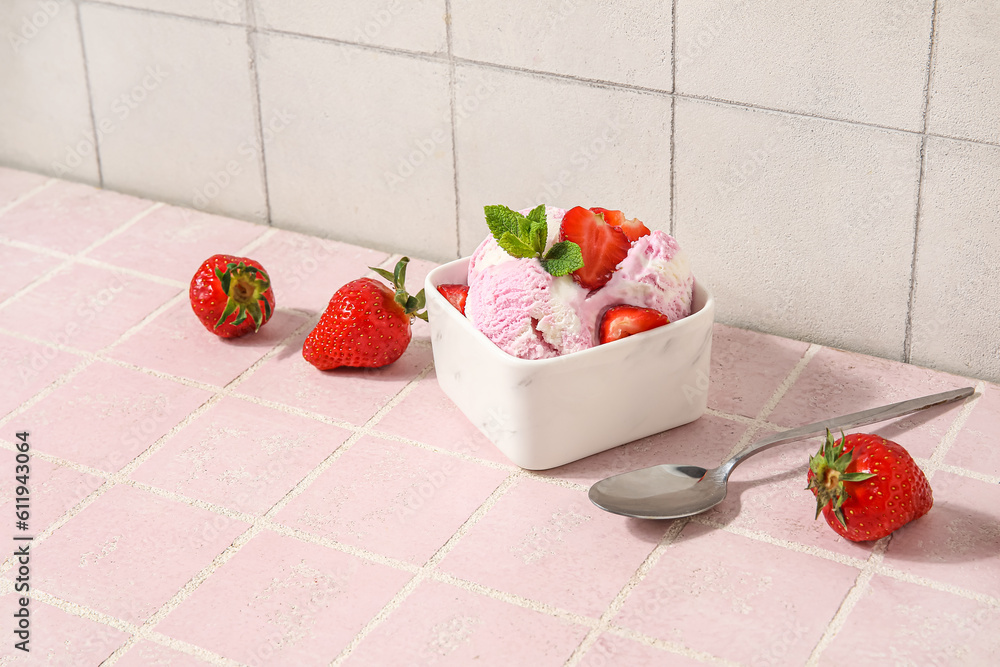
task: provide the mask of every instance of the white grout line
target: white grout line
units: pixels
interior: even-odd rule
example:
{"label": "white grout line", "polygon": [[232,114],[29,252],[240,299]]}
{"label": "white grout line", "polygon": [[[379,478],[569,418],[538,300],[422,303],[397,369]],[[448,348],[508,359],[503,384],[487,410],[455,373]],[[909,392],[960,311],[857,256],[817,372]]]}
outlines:
{"label": "white grout line", "polygon": [[[135,625],[87,607],[70,602],[33,587],[31,598],[72,615],[87,619],[108,626],[125,633],[132,634],[134,638],[138,629]],[[203,648],[156,632],[156,636],[148,636],[144,638],[177,651],[202,659],[210,664],[221,665],[229,667],[241,667],[240,663],[214,653]],[[102,665],[109,664],[106,660]],[[126,644],[131,642],[131,637]]]}
{"label": "white grout line", "polygon": [[[890,568],[883,568],[884,555],[892,540],[893,533],[875,542],[875,547],[865,566],[816,645],[806,663],[807,667],[818,665],[821,654],[829,646],[843,627],[848,617],[865,592],[874,574],[885,572],[895,572]],[[929,469],[924,471],[929,481],[937,468],[937,464],[951,447],[985,389],[985,382],[980,381],[977,385],[975,393],[965,400],[961,410],[939,443],[931,457]]]}
{"label": "white grout line", "polygon": [[682,655],[699,662],[727,667],[740,667],[740,664],[713,655],[702,651],[691,649],[684,645],[655,638],[631,629],[614,625],[609,625],[607,632],[620,637],[629,639],[642,644],[668,652]]}
{"label": "white grout line", "polygon": [[691,519],[687,518],[675,521],[666,531],[655,547],[647,556],[609,605],[601,616],[596,625],[591,629],[564,664],[565,667],[576,667],[604,632],[610,627],[611,621],[623,607],[627,599],[637,585],[641,582],[660,559],[665,551],[674,543]]}
{"label": "white grout line", "polygon": [[390,616],[415,589],[418,585],[435,571],[437,565],[454,546],[496,503],[504,495],[515,485],[521,476],[520,472],[514,472],[502,481],[487,498],[459,528],[439,550],[435,553],[391,600],[353,637],[351,641],[331,663],[329,667],[335,667],[343,663],[363,639]]}
{"label": "white grout line", "polygon": [[51,178],[41,184],[19,196],[12,201],[0,208],[0,216],[2,216],[17,206],[31,198],[37,194],[50,187],[59,181],[59,179]]}
{"label": "white grout line", "polygon": [[882,562],[886,550],[893,536],[889,535],[877,541],[871,555],[831,620],[805,663],[805,667],[812,667],[819,664],[820,656],[837,635],[845,623],[847,618],[867,589],[869,583]]}
{"label": "white grout line", "polygon": [[28,294],[38,287],[50,281],[68,267],[74,264],[75,260],[82,258],[89,252],[122,233],[145,217],[164,205],[158,202],[145,209],[81,250],[71,255],[25,286],[20,289],[0,303],[0,310],[7,307],[13,302]]}

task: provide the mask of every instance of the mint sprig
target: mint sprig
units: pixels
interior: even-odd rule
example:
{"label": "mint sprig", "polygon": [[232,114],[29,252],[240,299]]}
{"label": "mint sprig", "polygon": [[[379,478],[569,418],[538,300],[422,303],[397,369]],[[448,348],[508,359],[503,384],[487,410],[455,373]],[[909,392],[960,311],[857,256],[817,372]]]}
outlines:
{"label": "mint sprig", "polygon": [[562,276],[583,267],[582,251],[576,243],[569,241],[555,243],[543,256],[548,235],[547,230],[547,222],[544,205],[540,205],[533,209],[525,216],[502,205],[491,205],[484,208],[487,225],[498,244],[510,255],[517,258],[528,258],[537,257],[545,270],[554,276]]}

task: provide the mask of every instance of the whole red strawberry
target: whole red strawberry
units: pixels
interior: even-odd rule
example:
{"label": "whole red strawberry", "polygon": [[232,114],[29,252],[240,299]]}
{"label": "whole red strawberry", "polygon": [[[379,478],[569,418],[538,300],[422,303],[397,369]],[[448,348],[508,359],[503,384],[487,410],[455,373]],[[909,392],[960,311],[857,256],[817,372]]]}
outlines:
{"label": "whole red strawberry", "polygon": [[206,260],[195,273],[190,283],[189,296],[192,309],[207,329],[220,337],[232,338],[256,331],[271,318],[274,309],[275,299],[268,274],[259,263],[251,259],[221,254],[217,254]]}
{"label": "whole red strawberry", "polygon": [[373,368],[387,365],[397,360],[403,353],[411,340],[410,321],[413,316],[426,320],[426,312],[417,312],[425,306],[424,289],[411,297],[404,289],[406,266],[410,258],[404,256],[396,265],[394,273],[371,267],[374,271],[391,282],[392,288],[372,278],[363,278],[352,281],[341,287],[332,297],[318,324],[311,332],[304,343],[302,353],[305,359],[322,371],[344,366]]}
{"label": "whole red strawberry", "polygon": [[817,454],[810,459],[809,487],[817,498],[817,518],[821,510],[827,522],[837,533],[851,541],[863,541],[879,539],[927,513],[933,505],[932,491],[926,477],[906,450],[898,444],[876,435],[866,434],[852,434],[835,441],[828,430],[826,441]]}

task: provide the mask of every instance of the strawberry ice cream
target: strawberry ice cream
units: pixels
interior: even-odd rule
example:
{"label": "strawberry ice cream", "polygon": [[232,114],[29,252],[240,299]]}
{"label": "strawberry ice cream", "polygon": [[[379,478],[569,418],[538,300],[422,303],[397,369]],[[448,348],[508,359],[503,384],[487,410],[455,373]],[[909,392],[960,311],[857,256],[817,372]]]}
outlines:
{"label": "strawberry ice cream", "polygon": [[[587,349],[599,344],[597,332],[605,312],[613,306],[628,305],[658,310],[672,322],[690,315],[694,280],[687,257],[672,236],[656,230],[636,239],[603,287],[592,291],[576,283],[571,275],[554,276],[547,272],[537,258],[516,258],[507,253],[493,236],[488,236],[471,256],[468,271],[468,292],[465,314],[474,326],[507,353],[525,359],[544,359]],[[565,210],[546,206],[548,229],[547,248],[557,240]]]}

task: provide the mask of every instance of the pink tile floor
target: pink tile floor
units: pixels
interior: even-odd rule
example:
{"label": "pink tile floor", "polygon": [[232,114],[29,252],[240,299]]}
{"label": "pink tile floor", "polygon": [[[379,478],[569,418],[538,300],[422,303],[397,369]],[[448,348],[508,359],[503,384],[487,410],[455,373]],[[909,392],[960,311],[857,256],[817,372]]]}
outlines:
{"label": "pink tile floor", "polygon": [[[336,288],[374,265],[391,267],[399,256],[167,206],[7,169],[0,173],[0,466],[0,505],[14,535],[16,432],[31,433],[31,571],[32,653],[16,651],[9,631],[0,649],[0,665],[675,665],[994,664],[1000,649],[1000,461],[993,437],[1000,429],[1000,386],[717,324],[707,414],[696,422],[557,469],[532,473],[512,466],[457,410],[437,387],[426,324],[419,323],[404,358],[384,370],[318,372],[300,358],[301,343]],[[931,479],[937,503],[930,515],[873,544],[851,544],[815,520],[803,470],[814,441],[772,450],[737,468],[727,502],[696,518],[669,522],[631,520],[601,512],[586,499],[587,486],[604,476],[664,461],[713,465],[765,434],[821,418],[970,384],[978,390],[967,402],[870,428],[907,446]],[[218,340],[203,330],[187,307],[187,278],[205,256],[219,252],[255,256],[269,269],[277,290],[277,313],[261,334],[237,341]],[[9,620],[16,604],[14,559],[0,561],[0,613]],[[414,260],[409,283],[416,286],[433,264]]]}

